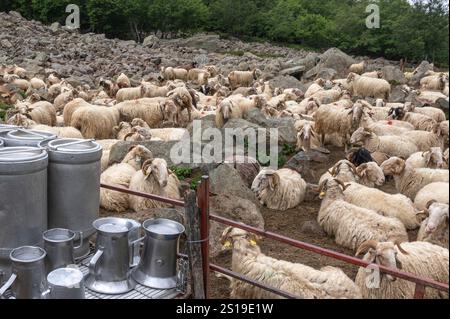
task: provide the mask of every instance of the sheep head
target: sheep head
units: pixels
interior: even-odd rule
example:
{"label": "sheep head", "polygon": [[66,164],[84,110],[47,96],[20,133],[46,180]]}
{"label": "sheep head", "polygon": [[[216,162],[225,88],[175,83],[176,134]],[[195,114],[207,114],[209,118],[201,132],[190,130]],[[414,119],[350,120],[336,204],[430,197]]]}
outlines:
{"label": "sheep head", "polygon": [[232,114],[232,110],[234,106],[234,103],[230,100],[225,100],[220,103],[220,106],[219,106],[224,118],[224,120],[228,120],[231,116]]}
{"label": "sheep head", "polygon": [[338,176],[343,166],[347,167],[347,170],[351,171],[354,175],[357,175],[357,170],[354,164],[347,160],[341,160],[335,164],[332,168],[330,174],[334,177]]}
{"label": "sheep head", "polygon": [[220,238],[220,242],[222,245],[222,250],[227,250],[232,248],[234,243],[235,242],[240,239],[245,239],[245,242],[247,242],[249,247],[254,247],[259,249],[257,246],[257,242],[262,238],[255,234],[246,231],[239,228],[226,227],[222,234]]}
{"label": "sheep head", "polygon": [[398,157],[392,157],[382,163],[381,168],[385,176],[392,175],[401,175],[404,170],[406,166],[405,160]]}
{"label": "sheep head", "polygon": [[371,138],[373,134],[371,130],[367,128],[361,127],[360,127],[351,135],[350,142],[353,145],[360,144],[364,144],[367,139]]}
{"label": "sheep head", "polygon": [[250,189],[254,192],[259,196],[259,195],[263,190],[268,189],[272,190],[273,191],[278,186],[280,182],[280,178],[276,171],[272,169],[263,169],[255,178]]}
{"label": "sheep head", "polygon": [[355,79],[356,81],[357,75],[356,73],[350,72],[347,77],[346,81],[348,82],[346,83],[350,83],[354,81]]}
{"label": "sheep head", "polygon": [[376,107],[385,107],[386,105],[385,101],[382,99],[378,98],[377,100],[376,98]]}
{"label": "sheep head", "polygon": [[338,195],[342,195],[345,190],[351,185],[349,184],[345,184],[340,180],[336,178],[331,178],[333,179],[326,179],[319,184],[319,197],[320,199],[324,199],[327,195],[327,194],[331,194],[335,196]]}
{"label": "sheep head", "polygon": [[151,151],[144,146],[142,145],[134,145],[134,146],[129,147],[128,152],[123,161],[128,163],[137,169],[139,169],[145,161],[146,161],[153,158],[153,155]]}
{"label": "sheep head", "polygon": [[378,166],[376,162],[370,162],[362,164],[356,168],[356,172],[359,177],[364,180],[366,180],[373,183],[378,186],[379,186],[383,185],[385,181],[385,177],[383,172],[381,168]]}
{"label": "sheep head", "polygon": [[167,167],[167,163],[164,159],[158,158],[145,160],[142,166],[142,171],[146,179],[153,177],[160,187],[166,187],[168,183],[169,171]]}
{"label": "sheep head", "polygon": [[432,147],[429,151],[425,152],[422,153],[422,157],[423,157],[427,166],[427,167],[434,168],[445,169],[447,165],[446,165],[442,151],[440,147]]}
{"label": "sheep head", "polygon": [[388,113],[389,114],[388,119],[402,120],[403,118],[406,114],[406,110],[401,107],[396,107],[398,108],[391,108]]}
{"label": "sheep head", "polygon": [[[364,242],[359,246],[355,255],[358,256],[361,254],[365,254],[362,260],[372,263],[376,263],[382,265],[386,267],[397,269],[402,269],[402,264],[398,257],[398,252],[399,252],[405,255],[409,254],[401,247],[400,242],[396,241],[380,242],[373,240],[369,240]],[[395,281],[397,277],[394,277],[388,274],[382,274],[390,281]]]}
{"label": "sheep head", "polygon": [[424,213],[428,218],[426,221],[425,231],[428,235],[432,233],[442,224],[447,224],[448,228],[449,212],[449,204],[439,203],[433,199],[427,203]]}
{"label": "sheep head", "polygon": [[256,80],[262,75],[262,71],[259,69],[257,68],[253,70],[253,79]]}

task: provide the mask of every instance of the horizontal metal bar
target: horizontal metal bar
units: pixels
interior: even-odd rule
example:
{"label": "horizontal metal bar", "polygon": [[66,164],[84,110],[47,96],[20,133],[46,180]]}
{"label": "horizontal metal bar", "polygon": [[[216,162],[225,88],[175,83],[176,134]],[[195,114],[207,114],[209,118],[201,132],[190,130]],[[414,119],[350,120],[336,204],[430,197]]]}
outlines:
{"label": "horizontal metal bar", "polygon": [[299,299],[299,297],[289,293],[270,286],[265,285],[248,277],[229,270],[215,264],[210,263],[210,267],[209,268],[214,271],[227,275],[239,280],[243,281],[255,286],[286,298],[293,299]]}
{"label": "horizontal metal bar", "polygon": [[292,239],[288,237],[247,225],[242,224],[226,218],[212,214],[210,214],[210,219],[220,223],[245,230],[259,235],[285,243],[301,249],[310,251],[355,265],[362,267],[366,267],[370,265],[377,267],[381,271],[396,277],[444,291],[449,292],[449,285],[432,280],[420,277],[416,275],[380,265],[370,263],[358,258],[340,253],[314,245]]}
{"label": "horizontal metal bar", "polygon": [[185,204],[184,201],[164,197],[157,195],[145,193],[137,191],[130,190],[126,188],[115,186],[110,185],[101,183],[100,186],[103,188],[119,192],[137,196],[154,200],[170,204],[175,206],[179,206],[184,207]]}

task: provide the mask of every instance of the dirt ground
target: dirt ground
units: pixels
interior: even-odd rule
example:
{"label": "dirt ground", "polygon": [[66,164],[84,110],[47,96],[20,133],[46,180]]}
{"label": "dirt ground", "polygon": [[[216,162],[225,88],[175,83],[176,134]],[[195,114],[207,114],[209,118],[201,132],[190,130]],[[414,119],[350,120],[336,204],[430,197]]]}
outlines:
{"label": "dirt ground", "polygon": [[[270,210],[265,207],[261,207],[261,212],[264,218],[266,229],[292,238],[349,255],[353,255],[353,252],[336,244],[333,239],[319,232],[301,232],[301,226],[304,222],[311,221],[315,221],[320,207],[320,201],[318,198],[313,201],[305,202],[295,208],[285,211]],[[276,258],[304,264],[318,269],[327,265],[341,268],[350,278],[354,279],[359,268],[343,262],[329,257],[323,256],[293,247],[289,245],[269,239],[264,239],[259,242],[262,252],[269,256]],[[323,173],[341,159],[345,158],[345,154],[342,149],[330,147],[330,151],[329,160],[325,163],[316,163],[310,166],[314,172],[315,180],[307,180],[307,182],[316,184]],[[218,278],[214,272],[210,273],[210,298],[229,298],[230,291],[229,286],[229,280],[222,278]],[[210,261],[230,269],[231,265],[231,251],[226,251]],[[126,214],[114,214],[119,217],[133,218],[142,222],[149,217],[145,212],[137,213],[130,212]],[[395,194],[395,187],[392,180],[386,183],[381,189],[387,192]],[[411,241],[415,239],[417,235],[417,231],[412,231],[409,233]],[[104,211],[100,211],[103,217],[115,215]]]}

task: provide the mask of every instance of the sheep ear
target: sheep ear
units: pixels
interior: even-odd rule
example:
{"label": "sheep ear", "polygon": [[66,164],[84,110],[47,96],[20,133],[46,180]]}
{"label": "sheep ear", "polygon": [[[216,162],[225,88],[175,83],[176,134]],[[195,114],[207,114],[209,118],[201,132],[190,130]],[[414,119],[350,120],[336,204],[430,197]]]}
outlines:
{"label": "sheep ear", "polygon": [[269,186],[271,190],[273,190],[278,186],[280,182],[280,178],[278,174],[276,172],[269,176]]}
{"label": "sheep ear", "polygon": [[433,200],[428,201],[426,205],[426,208],[429,209],[429,208],[433,203],[437,203],[437,201],[433,199]]}
{"label": "sheep ear", "polygon": [[418,223],[422,223],[429,215],[429,213],[427,209],[424,210],[416,212],[415,217]]}

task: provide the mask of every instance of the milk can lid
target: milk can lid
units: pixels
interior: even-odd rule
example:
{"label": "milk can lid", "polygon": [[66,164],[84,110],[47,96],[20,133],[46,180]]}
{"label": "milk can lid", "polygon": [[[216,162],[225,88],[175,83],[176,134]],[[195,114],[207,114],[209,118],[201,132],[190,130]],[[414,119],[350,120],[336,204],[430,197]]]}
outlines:
{"label": "milk can lid", "polygon": [[46,158],[48,153],[43,149],[34,147],[6,147],[4,148],[0,148],[0,163],[23,162],[31,161],[39,159]]}
{"label": "milk can lid", "polygon": [[44,131],[32,130],[22,129],[18,128],[20,129],[11,130],[5,135],[9,138],[17,140],[29,140],[38,141],[57,138],[56,137],[56,135],[52,133]]}
{"label": "milk can lid", "polygon": [[[96,152],[101,150],[101,146],[93,140],[66,138],[65,138],[53,140],[45,143],[48,148],[48,150],[52,152],[65,153],[75,154]],[[44,146],[42,143],[40,146]]]}

